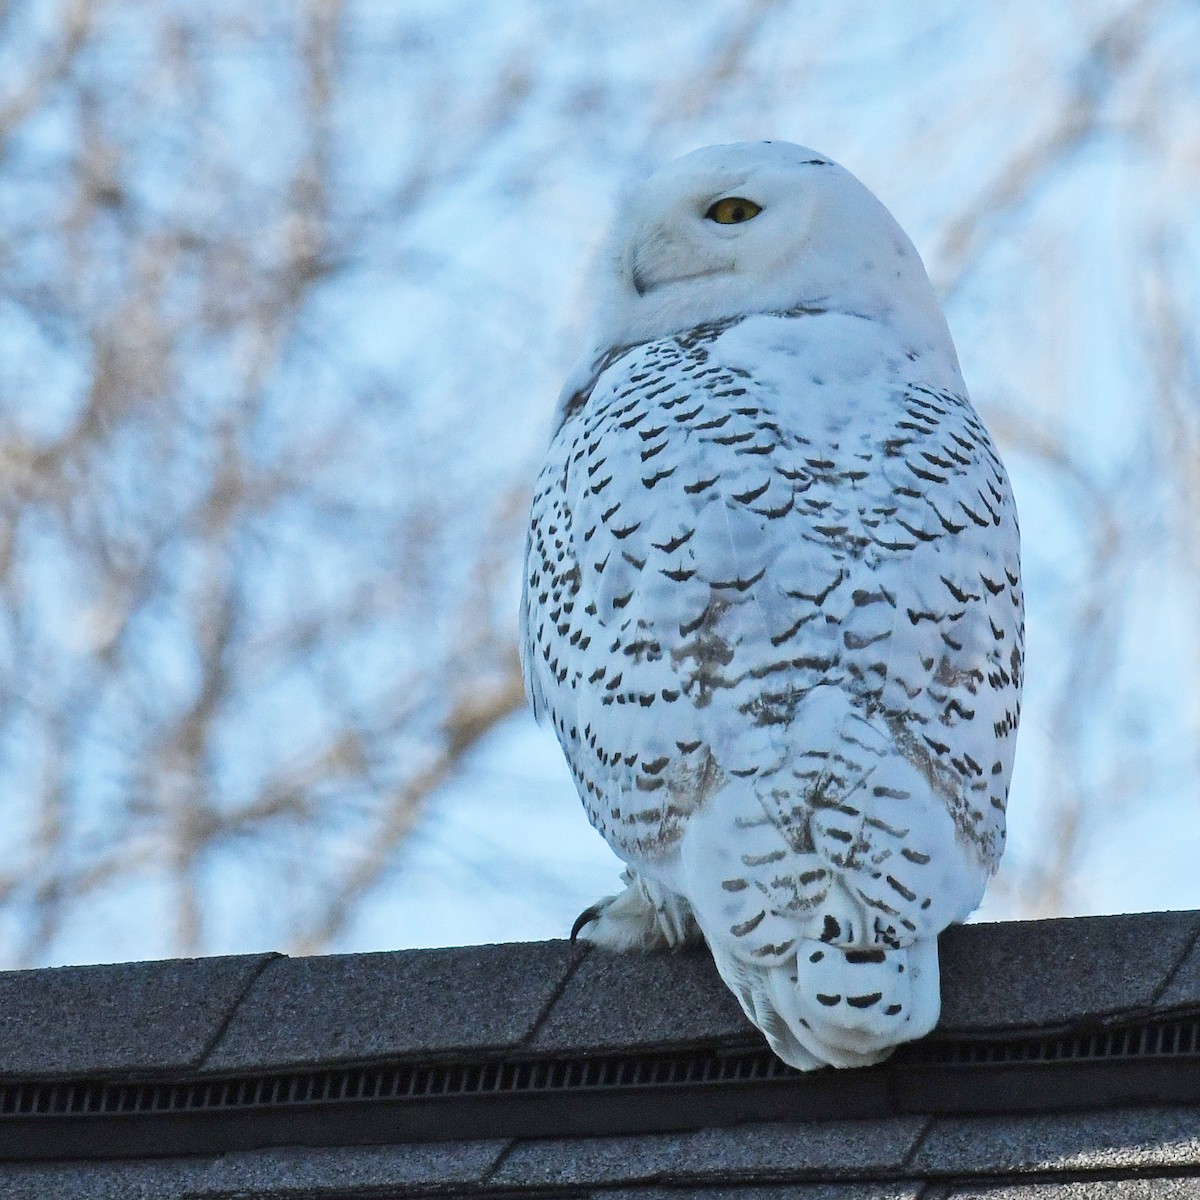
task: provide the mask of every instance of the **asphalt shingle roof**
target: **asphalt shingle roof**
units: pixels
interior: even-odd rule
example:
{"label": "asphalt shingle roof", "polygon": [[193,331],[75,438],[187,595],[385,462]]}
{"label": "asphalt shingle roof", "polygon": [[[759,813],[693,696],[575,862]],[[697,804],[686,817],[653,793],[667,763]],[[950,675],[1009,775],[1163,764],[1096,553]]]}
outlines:
{"label": "asphalt shingle roof", "polygon": [[0,972],[0,1077],[91,1075],[137,1071],[170,1071],[194,1066],[207,1059],[257,976],[280,956],[264,955]]}
{"label": "asphalt shingle roof", "polygon": [[[0,1078],[163,1072],[187,1067],[215,1072],[496,1050],[581,1051],[649,1049],[756,1035],[702,950],[662,955],[610,955],[560,941],[302,958],[266,955],[0,972]],[[1200,1004],[1200,912],[1178,912],[963,926],[948,930],[941,938],[943,1013],[938,1032],[988,1034],[1025,1029],[1049,1029]]]}
{"label": "asphalt shingle roof", "polygon": [[807,1123],[778,1122],[684,1134],[507,1142],[491,1140],[326,1148],[285,1147],[202,1158],[85,1162],[13,1163],[0,1167],[0,1183],[5,1200],[87,1197],[91,1200],[229,1200],[233,1197],[327,1197],[423,1195],[436,1190],[466,1196],[585,1196],[608,1199],[647,1200],[656,1197],[752,1200],[758,1196],[874,1200],[890,1197],[953,1200],[987,1196],[990,1200],[1123,1200],[1127,1197],[1200,1197],[1200,1150],[1196,1112],[1152,1108],[1050,1118]]}
{"label": "asphalt shingle roof", "polygon": [[[1200,915],[1189,911],[960,926],[946,931],[940,941],[943,979],[943,1011],[939,1028],[945,1031],[979,1032],[1077,1023],[1084,1018],[1110,1017],[1163,1006],[1164,991],[1178,980],[1186,958],[1194,962]],[[1198,993],[1194,987],[1190,993],[1193,1003]]]}
{"label": "asphalt shingle roof", "polygon": [[[90,1119],[82,1109],[54,1117],[62,1096],[142,1081],[171,1088],[213,1088],[260,1073],[421,1068],[442,1062],[459,1073],[505,1062],[587,1063],[597,1056],[756,1054],[762,1043],[718,978],[706,953],[616,956],[556,942],[297,959],[271,955],[0,973],[0,1196],[13,1197],[204,1198],[458,1195],[635,1198],[858,1200],[909,1197],[921,1200],[1200,1197],[1200,1081],[1200,993],[1200,913],[1172,913],[971,926],[950,930],[941,938],[944,1018],[930,1045],[1008,1045],[1014,1037],[1121,1029],[1169,1018],[1178,1026],[1168,1049],[1188,1072],[1182,1089],[1155,1084],[1113,1100],[1086,1081],[1112,1079],[1085,1062],[1070,1065],[1086,1083],[1074,1111],[1056,1111],[1036,1093],[980,1109],[978,1078],[966,1104],[920,1090],[924,1059],[905,1069],[904,1054],[876,1069],[784,1079],[777,1112],[686,1111],[690,1093],[664,1092],[660,1103],[682,1105],[662,1128],[599,1132],[565,1100],[553,1137],[517,1130],[495,1137],[471,1115],[487,1108],[486,1095],[453,1117],[455,1098],[446,1094],[446,1124],[405,1142],[384,1122],[342,1124],[342,1144],[310,1145],[313,1125],[254,1127],[237,1146],[145,1157],[157,1113],[129,1109],[112,1129],[138,1130],[143,1157],[122,1157],[134,1143],[119,1135],[84,1158],[67,1159],[53,1132]],[[854,1115],[819,1109],[831,1086]],[[997,1087],[1025,1086],[1000,1063]],[[40,1150],[21,1139],[41,1127]],[[974,1070],[964,1058],[951,1080]]]}
{"label": "asphalt shingle roof", "polygon": [[201,1067],[218,1072],[422,1055],[439,1055],[523,1046],[527,1042],[583,953],[563,940],[421,951],[275,959],[260,973]]}

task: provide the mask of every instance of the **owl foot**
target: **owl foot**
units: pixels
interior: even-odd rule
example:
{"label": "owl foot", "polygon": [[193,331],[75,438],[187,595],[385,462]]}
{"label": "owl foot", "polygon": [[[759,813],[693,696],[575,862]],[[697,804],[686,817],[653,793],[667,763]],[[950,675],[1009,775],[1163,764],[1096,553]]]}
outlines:
{"label": "owl foot", "polygon": [[571,942],[578,939],[616,951],[674,949],[699,938],[700,934],[689,905],[685,899],[628,869],[621,878],[629,885],[618,895],[606,897],[584,910],[576,920],[571,932]]}

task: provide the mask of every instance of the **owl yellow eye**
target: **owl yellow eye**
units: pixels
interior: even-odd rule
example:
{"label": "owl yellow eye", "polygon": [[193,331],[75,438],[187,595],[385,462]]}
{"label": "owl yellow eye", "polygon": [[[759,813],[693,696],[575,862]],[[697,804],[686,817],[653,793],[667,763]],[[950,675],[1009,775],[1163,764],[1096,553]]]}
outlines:
{"label": "owl yellow eye", "polygon": [[721,224],[733,224],[745,222],[762,212],[761,206],[750,200],[739,197],[726,197],[713,203],[705,214],[706,218]]}

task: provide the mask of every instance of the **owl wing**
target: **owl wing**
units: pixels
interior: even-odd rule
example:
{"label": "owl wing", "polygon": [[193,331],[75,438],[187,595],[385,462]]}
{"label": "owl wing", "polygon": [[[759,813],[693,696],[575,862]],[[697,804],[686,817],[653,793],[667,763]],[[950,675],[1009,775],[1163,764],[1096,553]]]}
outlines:
{"label": "owl wing", "polygon": [[762,346],[748,354],[744,328],[731,354],[722,354],[726,330],[714,327],[635,348],[608,367],[584,407],[560,429],[539,484],[529,542],[524,647],[533,698],[553,719],[592,821],[629,862],[668,862],[692,826],[685,887],[700,913],[732,930],[747,953],[786,944],[806,918],[823,928],[837,884],[876,922],[871,936],[902,943],[969,912],[999,854],[1020,672],[1020,609],[1015,516],[1004,472],[970,406],[960,395],[874,378],[825,391],[797,384],[785,361],[762,371],[752,364],[779,352],[777,320]]}
{"label": "owl wing", "polygon": [[[770,735],[737,718],[720,660],[734,652],[713,637],[729,606],[754,602],[755,571],[744,573],[744,541],[761,542],[763,515],[720,504],[712,452],[723,453],[729,437],[752,438],[745,414],[727,431],[726,391],[747,394],[731,369],[704,370],[708,352],[684,337],[635,347],[603,372],[588,401],[557,433],[536,489],[527,553],[523,654],[532,699],[553,722],[591,819],[618,852],[631,861],[667,856],[678,841],[685,818],[739,761],[752,762],[770,748]],[[719,771],[712,747],[725,742]],[[736,737],[722,735],[735,725],[743,726]]]}

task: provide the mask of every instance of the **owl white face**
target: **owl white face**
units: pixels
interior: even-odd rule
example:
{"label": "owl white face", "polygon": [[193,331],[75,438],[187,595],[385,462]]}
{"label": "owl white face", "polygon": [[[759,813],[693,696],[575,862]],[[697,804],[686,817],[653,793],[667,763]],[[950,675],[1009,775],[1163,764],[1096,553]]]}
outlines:
{"label": "owl white face", "polygon": [[668,165],[649,179],[629,210],[634,222],[623,265],[636,292],[641,296],[674,284],[721,276],[756,276],[786,260],[802,243],[818,188],[802,177],[806,169],[833,165],[815,154],[807,159],[789,155],[792,161],[772,162],[763,148],[712,148]]}
{"label": "owl white face", "polygon": [[867,315],[876,320],[942,322],[927,276],[913,245],[879,201],[847,171],[815,151],[789,143],[767,142],[707,147],[664,166],[630,194],[617,217],[607,261],[609,271],[599,312],[600,346],[638,342],[725,317],[805,306]]}

